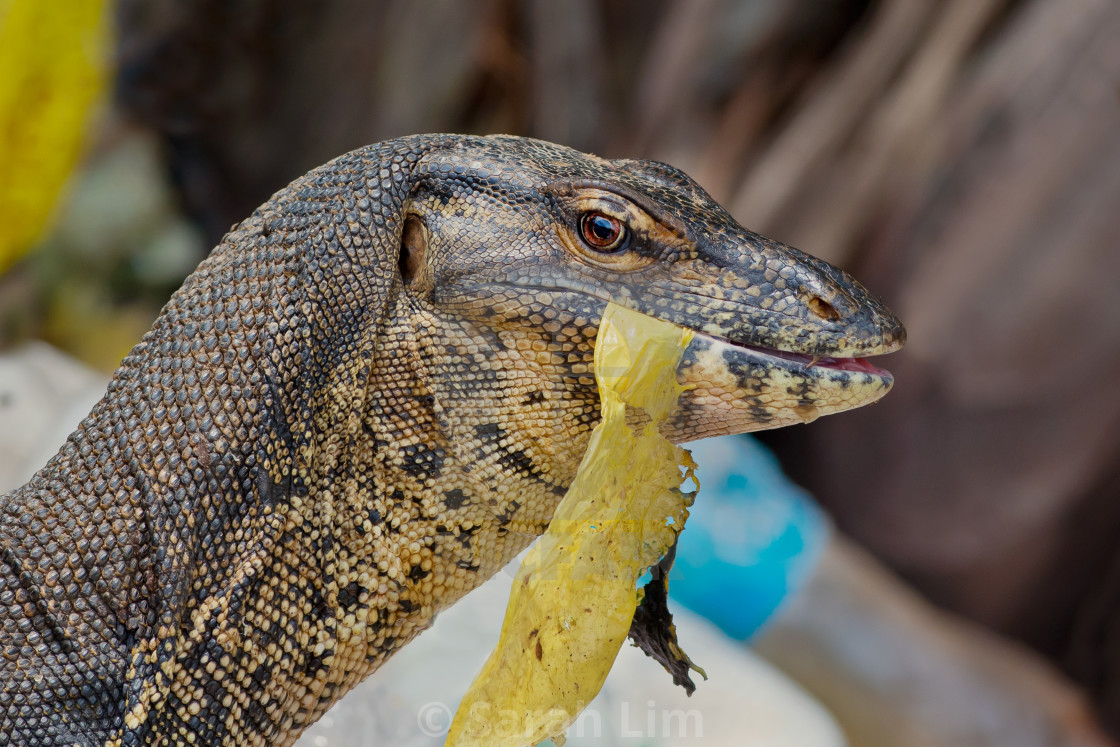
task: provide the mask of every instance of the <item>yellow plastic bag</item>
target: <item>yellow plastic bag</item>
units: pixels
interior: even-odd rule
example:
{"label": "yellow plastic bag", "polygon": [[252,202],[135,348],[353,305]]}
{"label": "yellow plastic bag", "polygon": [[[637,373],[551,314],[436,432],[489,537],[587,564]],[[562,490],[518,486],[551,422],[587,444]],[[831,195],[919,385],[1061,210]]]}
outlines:
{"label": "yellow plastic bag", "polygon": [[[600,327],[595,350],[596,373],[601,399],[602,421],[595,431],[572,486],[559,505],[545,535],[530,550],[515,579],[498,645],[460,704],[445,744],[453,747],[524,747],[551,738],[562,744],[564,731],[599,691],[628,632],[640,595],[635,582],[671,548],[686,519],[692,495],[679,490],[694,468],[690,455],[661,436],[657,427],[671,414],[681,390],[676,379],[676,368],[693,332],[609,303]],[[627,421],[627,406],[643,411],[648,420],[638,435]]]}
{"label": "yellow plastic bag", "polygon": [[78,0],[70,3],[53,0],[0,0],[0,209],[0,273],[7,269],[32,243],[44,229],[60,191],[81,150],[88,113],[103,90],[106,74],[107,38],[104,0]]}

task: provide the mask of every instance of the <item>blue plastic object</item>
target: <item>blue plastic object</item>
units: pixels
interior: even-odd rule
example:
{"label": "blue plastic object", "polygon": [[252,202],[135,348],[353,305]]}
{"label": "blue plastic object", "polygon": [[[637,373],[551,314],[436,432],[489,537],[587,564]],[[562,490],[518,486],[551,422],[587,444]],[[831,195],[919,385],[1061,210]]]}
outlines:
{"label": "blue plastic object", "polygon": [[700,467],[697,471],[701,489],[679,541],[676,560],[670,575],[670,597],[709,619],[734,639],[747,639],[759,630],[790,594],[801,587],[820,558],[831,531],[822,512],[805,493],[784,475],[774,454],[748,435],[706,440],[687,445]]}

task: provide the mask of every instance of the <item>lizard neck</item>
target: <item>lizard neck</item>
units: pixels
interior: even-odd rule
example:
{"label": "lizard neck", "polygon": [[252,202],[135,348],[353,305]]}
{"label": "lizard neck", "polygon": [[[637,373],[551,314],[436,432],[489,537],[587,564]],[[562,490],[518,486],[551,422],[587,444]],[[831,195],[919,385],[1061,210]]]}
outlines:
{"label": "lizard neck", "polygon": [[[587,397],[586,384],[564,389],[551,358],[532,366],[506,365],[535,342],[486,329],[457,314],[442,314],[397,287],[379,320],[363,329],[359,355],[339,358],[316,393],[329,399],[298,406],[298,378],[289,382],[282,411],[310,413],[310,428],[301,436],[297,421],[282,447],[296,457],[280,461],[299,466],[294,473],[270,473],[266,455],[255,492],[271,499],[257,524],[255,545],[235,561],[237,570],[193,608],[188,631],[180,641],[179,664],[191,669],[189,681],[203,683],[214,676],[207,668],[215,658],[236,659],[235,674],[259,684],[274,706],[260,714],[258,735],[298,734],[346,692],[430,624],[435,614],[489,578],[543,531],[576,470],[597,415],[597,401]],[[571,405],[584,396],[586,412]],[[243,729],[253,720],[230,719]],[[256,736],[237,734],[247,744]]]}

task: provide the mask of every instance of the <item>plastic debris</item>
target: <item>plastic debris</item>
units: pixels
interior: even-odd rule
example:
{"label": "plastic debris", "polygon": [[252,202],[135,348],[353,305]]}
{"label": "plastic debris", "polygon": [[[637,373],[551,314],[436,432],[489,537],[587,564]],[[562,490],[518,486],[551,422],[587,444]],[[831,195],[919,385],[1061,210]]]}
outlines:
{"label": "plastic debris", "polygon": [[44,229],[63,186],[80,153],[89,112],[103,90],[106,78],[107,18],[103,0],[85,0],[76,3],[44,2],[40,0],[0,0],[0,93],[0,273],[6,269],[27,250]]}
{"label": "plastic debris", "polygon": [[[693,334],[688,330],[609,304],[599,329],[595,357],[602,415],[571,488],[558,506],[547,532],[530,550],[516,576],[499,643],[460,704],[445,744],[453,747],[528,747],[551,737],[560,746],[566,729],[599,691],[630,628],[640,597],[637,580],[670,551],[683,527],[696,492],[681,491],[682,483],[694,479],[690,453],[666,441],[657,428],[673,411],[681,389],[676,379],[676,367]],[[630,408],[631,423],[645,421],[639,432],[626,419]]]}

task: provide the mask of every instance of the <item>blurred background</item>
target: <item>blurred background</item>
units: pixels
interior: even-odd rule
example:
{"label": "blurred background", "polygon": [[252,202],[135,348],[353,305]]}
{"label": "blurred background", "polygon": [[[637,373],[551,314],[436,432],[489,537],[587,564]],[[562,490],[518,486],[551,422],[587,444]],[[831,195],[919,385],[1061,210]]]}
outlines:
{"label": "blurred background", "polygon": [[[1006,736],[937,741],[935,723],[985,719],[984,702],[956,693],[912,735],[877,709],[904,709],[899,700],[940,698],[915,686],[936,666],[892,674],[861,671],[843,656],[844,645],[865,645],[876,620],[842,615],[826,592],[798,599],[757,646],[833,712],[853,744],[1075,744],[1110,744],[1105,734],[1120,735],[1120,138],[1120,4],[1114,0],[277,0],[118,0],[46,3],[6,0],[0,5],[0,351],[43,340],[107,373],[149,326],[168,296],[229,227],[296,176],[344,151],[392,136],[431,131],[528,134],[605,156],[664,160],[688,171],[746,226],[844,267],[887,301],[909,327],[909,344],[886,364],[898,377],[894,391],[876,407],[761,436],[791,478],[808,490],[840,531],[820,573],[880,579],[890,590],[869,601],[847,587],[852,608],[872,618],[895,603],[908,610],[904,650],[955,651],[955,667],[979,666],[992,651],[1011,652],[983,676],[1052,714],[1036,741]],[[852,706],[857,681],[877,678],[862,705]],[[31,157],[49,153],[50,169]]]}

